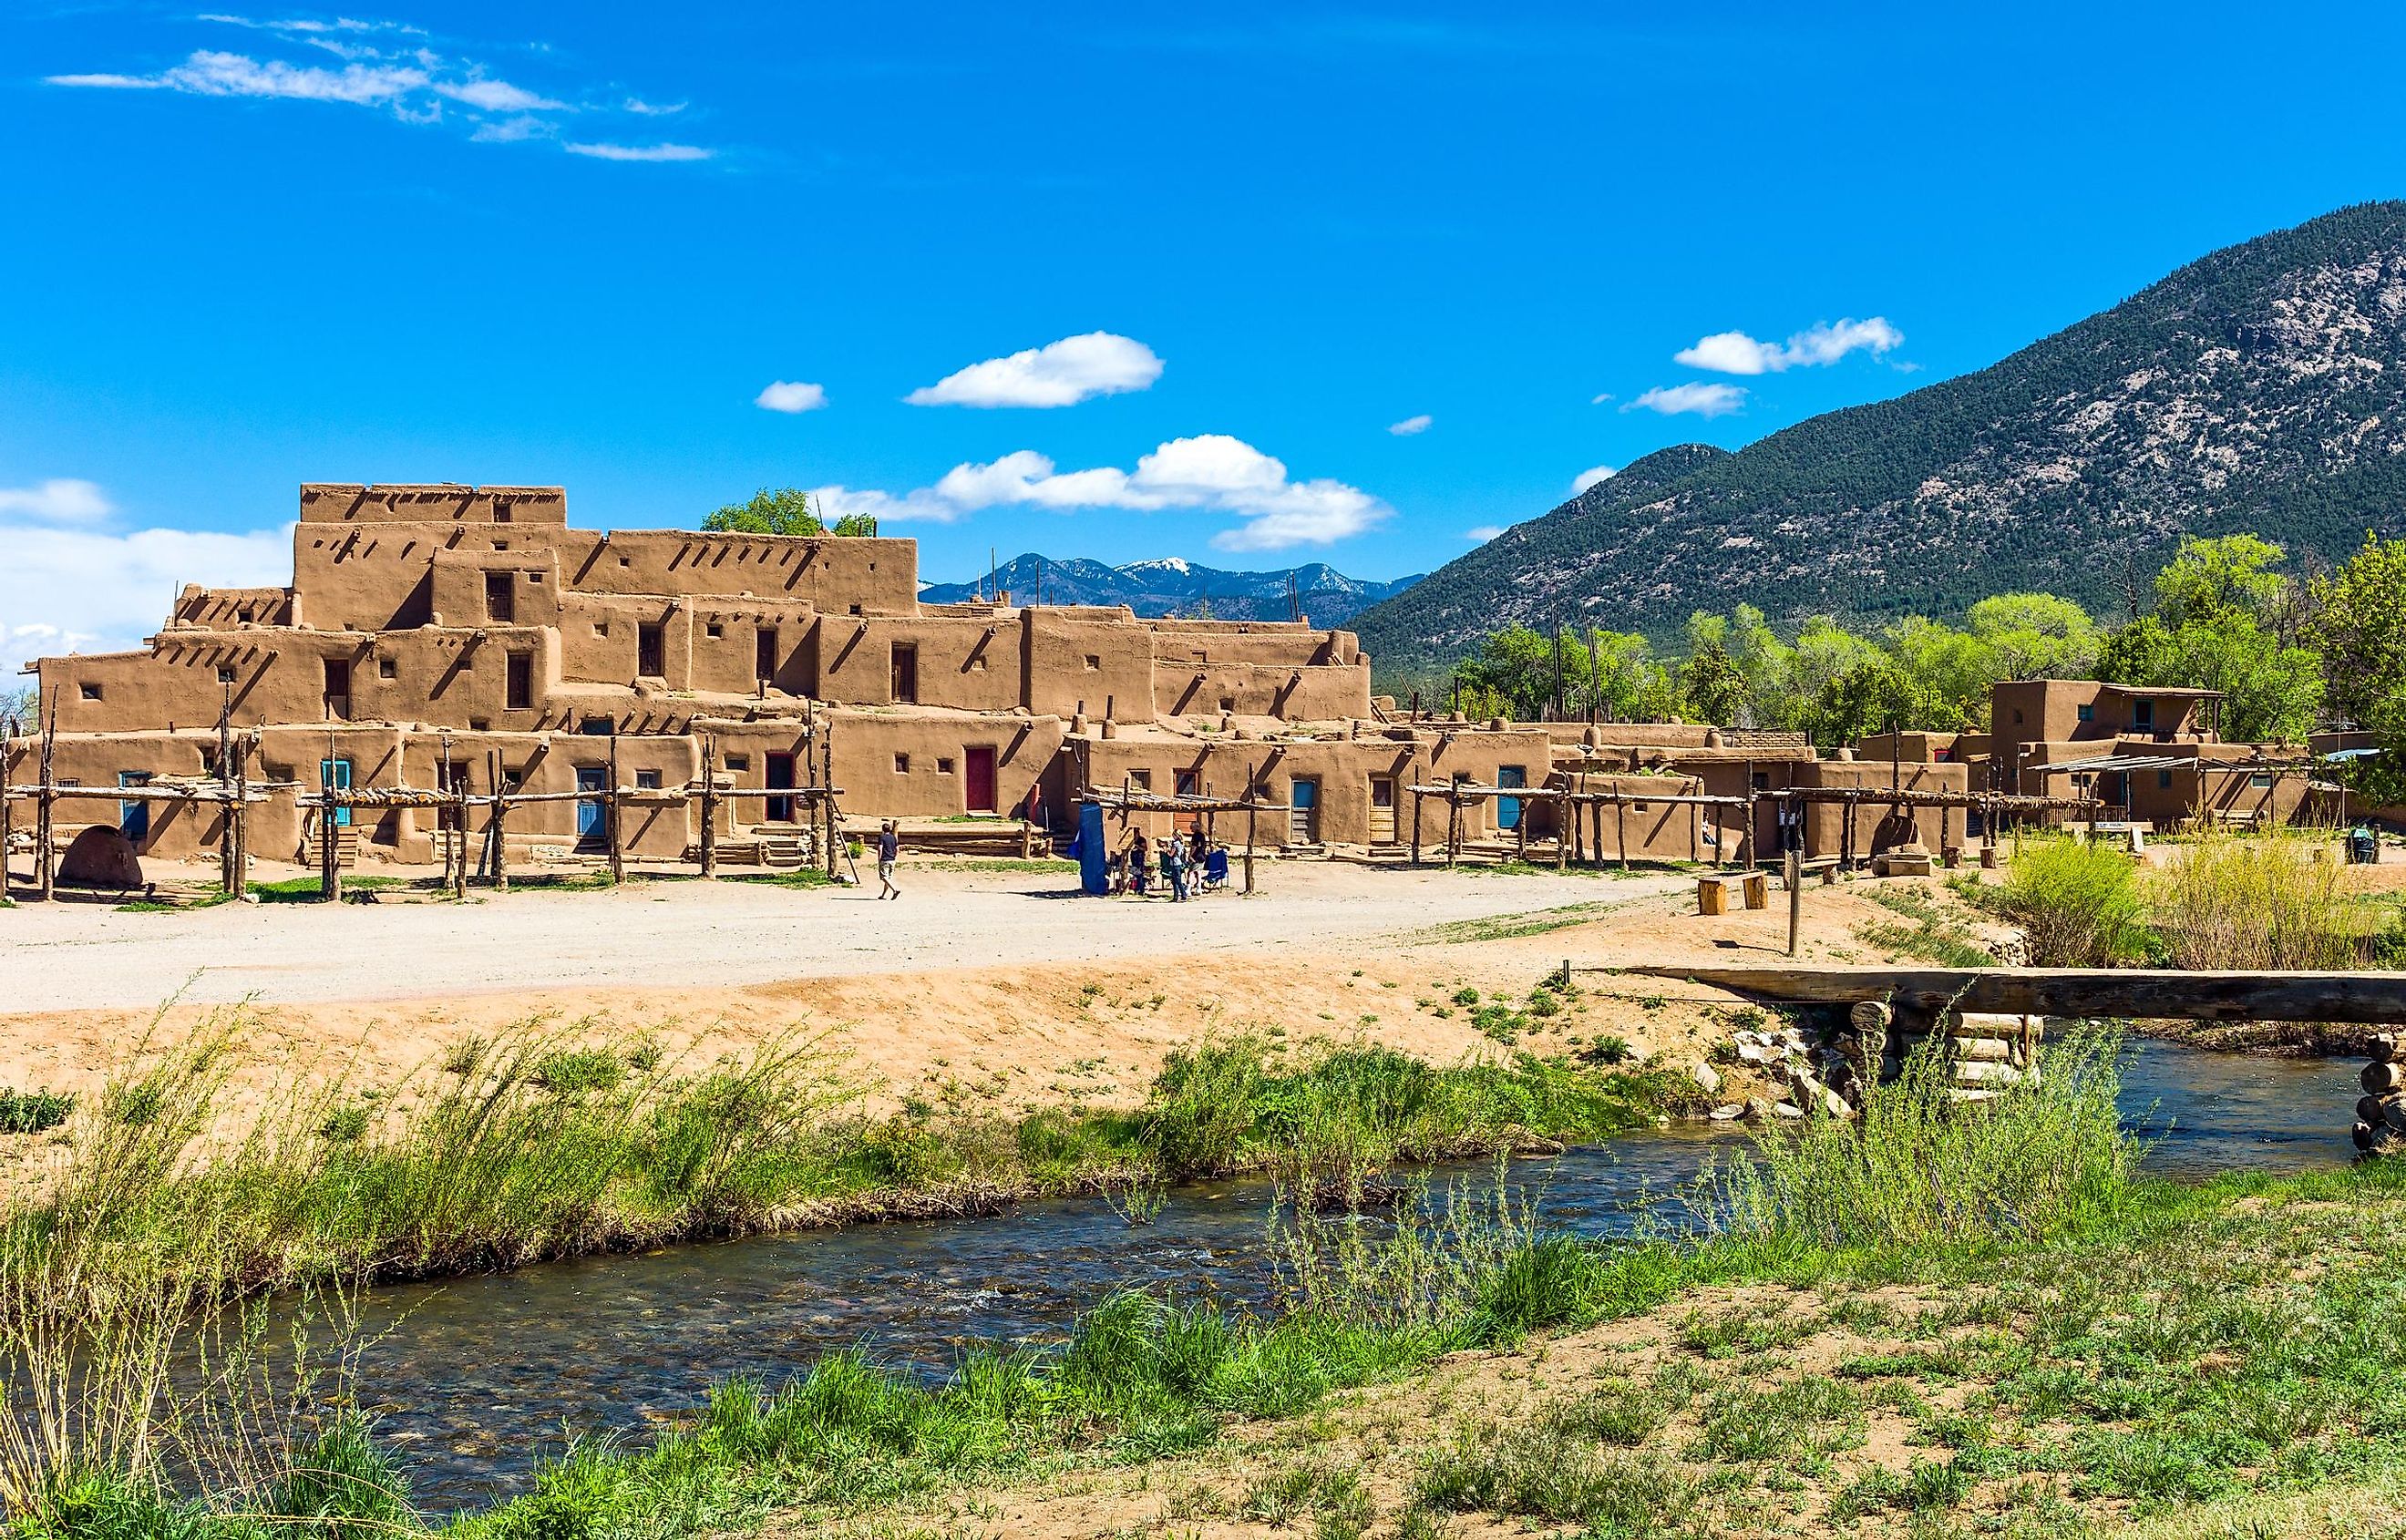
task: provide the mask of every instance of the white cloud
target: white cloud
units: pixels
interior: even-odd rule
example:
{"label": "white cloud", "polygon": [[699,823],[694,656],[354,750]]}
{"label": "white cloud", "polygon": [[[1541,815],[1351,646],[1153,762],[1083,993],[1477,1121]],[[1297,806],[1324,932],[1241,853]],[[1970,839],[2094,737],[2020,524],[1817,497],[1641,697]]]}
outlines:
{"label": "white cloud", "polygon": [[58,523],[79,523],[101,519],[113,510],[97,484],[76,478],[50,478],[35,487],[17,488],[0,487],[0,521],[15,518]]}
{"label": "white cloud", "polygon": [[1483,544],[1500,537],[1506,530],[1506,527],[1492,525],[1480,525],[1465,531],[1464,538],[1472,542]]}
{"label": "white cloud", "polygon": [[709,148],[672,143],[635,146],[601,142],[571,142],[563,146],[570,153],[605,161],[642,162],[679,162],[707,161],[714,158],[716,152]]}
{"label": "white cloud", "polygon": [[1667,388],[1652,388],[1621,407],[1623,412],[1643,408],[1666,415],[1690,414],[1711,417],[1735,412],[1742,406],[1748,392],[1745,388],[1720,383],[1690,383]]}
{"label": "white cloud", "polygon": [[1331,479],[1292,480],[1282,462],[1229,435],[1204,434],[1165,442],[1139,459],[1132,472],[1106,466],[1061,473],[1047,456],[1023,449],[988,462],[957,464],[932,487],[900,494],[828,486],[812,493],[830,515],[868,514],[882,519],[952,522],[985,507],[1026,504],[1059,510],[1110,507],[1146,512],[1177,509],[1235,514],[1245,521],[1213,537],[1216,547],[1236,551],[1268,550],[1298,544],[1325,544],[1363,531],[1385,518],[1390,511],[1379,498]]}
{"label": "white cloud", "polygon": [[511,113],[563,109],[566,105],[502,80],[488,78],[477,78],[460,82],[438,82],[432,88],[440,95],[484,110]]}
{"label": "white cloud", "polygon": [[[257,33],[261,45],[280,45],[298,59],[218,49],[194,50],[181,63],[155,73],[80,72],[49,76],[48,84],[68,88],[163,92],[203,97],[306,101],[372,107],[410,124],[450,124],[474,142],[501,144],[562,140],[557,120],[571,115],[633,127],[636,121],[683,110],[684,103],[659,106],[614,88],[606,97],[596,92],[546,92],[500,78],[477,60],[447,57],[424,44],[424,30],[397,23],[356,21],[259,20],[226,14],[205,14],[199,20]],[[716,150],[689,144],[633,144],[593,133],[559,148],[588,158],[623,162],[688,162],[713,159]],[[306,61],[339,59],[339,68]]]}
{"label": "white cloud", "polygon": [[40,656],[133,648],[163,626],[177,586],[189,581],[224,586],[281,585],[290,580],[291,546],[289,526],[278,530],[224,533],[156,529],[121,532],[82,529],[15,527],[6,531],[9,560],[0,563],[0,675],[13,674],[22,664]]}
{"label": "white cloud", "polygon": [[1614,401],[1617,397],[1611,392],[1601,392],[1592,398],[1591,404],[1603,404]]}
{"label": "white cloud", "polygon": [[1391,434],[1398,436],[1413,436],[1426,431],[1433,424],[1433,417],[1427,414],[1420,414],[1392,424],[1387,430]]}
{"label": "white cloud", "polygon": [[927,387],[914,390],[904,400],[917,405],[1055,407],[1074,404],[1096,396],[1143,390],[1163,374],[1164,361],[1140,341],[1097,331],[970,365]]}
{"label": "white cloud", "polygon": [[1791,367],[1830,365],[1861,349],[1879,357],[1904,343],[1904,335],[1881,317],[1858,321],[1847,318],[1834,324],[1823,322],[1790,336],[1785,345],[1761,342],[1739,331],[1710,334],[1675,355],[1675,361],[1686,366],[1719,373],[1746,375],[1783,372]]}
{"label": "white cloud", "polygon": [[788,414],[800,414],[822,408],[827,404],[826,391],[822,384],[778,380],[764,388],[754,400],[756,405],[768,410]]}
{"label": "white cloud", "polygon": [[1571,491],[1575,496],[1617,474],[1617,468],[1606,465],[1596,465],[1582,472],[1575,478]]}

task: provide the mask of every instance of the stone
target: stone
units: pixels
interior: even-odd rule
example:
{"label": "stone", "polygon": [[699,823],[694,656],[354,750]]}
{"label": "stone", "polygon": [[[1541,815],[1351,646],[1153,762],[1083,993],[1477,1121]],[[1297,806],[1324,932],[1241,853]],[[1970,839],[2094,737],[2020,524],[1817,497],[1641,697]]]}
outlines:
{"label": "stone", "polygon": [[1721,1075],[1708,1065],[1700,1062],[1692,1067],[1691,1073],[1693,1080],[1703,1093],[1708,1095],[1718,1091],[1721,1082]]}
{"label": "stone", "polygon": [[63,886],[121,891],[141,888],[145,881],[139,860],[132,845],[116,827],[100,825],[87,827],[67,846],[60,860],[54,880]]}

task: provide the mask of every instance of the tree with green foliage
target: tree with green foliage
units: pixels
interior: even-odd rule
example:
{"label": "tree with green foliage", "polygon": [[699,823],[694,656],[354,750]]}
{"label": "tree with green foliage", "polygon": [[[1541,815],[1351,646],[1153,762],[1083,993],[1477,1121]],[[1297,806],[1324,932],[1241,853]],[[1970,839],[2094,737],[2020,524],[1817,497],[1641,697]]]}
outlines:
{"label": "tree with green foliage", "polygon": [[2382,755],[2353,764],[2347,784],[2361,794],[2387,802],[2406,801],[2406,540],[2380,541],[2368,531],[2364,547],[2333,573],[2312,584],[2313,613],[2308,634],[2323,655],[2330,705],[2373,736]]}
{"label": "tree with green foliage", "polygon": [[855,514],[842,516],[832,527],[826,525],[805,491],[791,487],[772,489],[762,488],[745,502],[726,505],[708,515],[701,526],[706,531],[780,535],[860,537],[877,535],[877,522],[872,516]]}
{"label": "tree with green foliage", "polygon": [[2284,560],[2283,548],[2248,534],[2209,538],[2187,537],[2155,579],[2156,611],[2111,632],[2100,651],[2097,674],[2106,681],[2147,686],[2208,688],[2225,696],[2224,737],[2244,741],[2300,742],[2312,728],[2323,699],[2323,660],[2309,647],[2285,643],[2272,624],[2275,615],[2296,607],[2288,578],[2273,570]]}
{"label": "tree with green foliage", "polygon": [[1691,708],[1705,722],[1726,728],[1736,722],[1746,704],[1746,682],[1720,642],[1708,640],[1693,646],[1688,659],[1680,668],[1680,685]]}

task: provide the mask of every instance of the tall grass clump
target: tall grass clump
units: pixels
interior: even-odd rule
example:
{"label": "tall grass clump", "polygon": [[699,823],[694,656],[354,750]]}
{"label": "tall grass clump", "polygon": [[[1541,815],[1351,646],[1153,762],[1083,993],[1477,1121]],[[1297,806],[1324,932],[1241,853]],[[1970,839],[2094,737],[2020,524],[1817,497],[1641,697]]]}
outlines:
{"label": "tall grass clump", "polygon": [[2031,963],[2045,967],[2114,966],[2147,960],[2157,949],[2135,859],[2098,842],[2084,842],[2063,836],[2043,836],[2029,843],[2013,860],[1994,902],[2027,933]]}
{"label": "tall grass clump", "polygon": [[2331,858],[2329,831],[2281,829],[2252,834],[2213,829],[2173,851],[2167,864],[2150,874],[2145,888],[2169,961],[2184,968],[2286,969],[2343,968],[2366,966],[2378,944],[2361,920],[2361,908],[2350,891],[2345,868]]}
{"label": "tall grass clump", "polygon": [[1897,1081],[1867,1089],[1860,1115],[1852,1121],[1816,1116],[1798,1126],[1766,1128],[1752,1148],[1709,1177],[1704,1207],[1723,1235],[1794,1247],[1918,1254],[1956,1246],[2048,1239],[2120,1215],[2130,1201],[2138,1148],[2121,1128],[2116,1106],[2123,1043],[2112,1028],[2089,1026],[2041,1053],[2035,1075],[1985,1103],[1955,1102],[1936,1033],[1909,1055]]}

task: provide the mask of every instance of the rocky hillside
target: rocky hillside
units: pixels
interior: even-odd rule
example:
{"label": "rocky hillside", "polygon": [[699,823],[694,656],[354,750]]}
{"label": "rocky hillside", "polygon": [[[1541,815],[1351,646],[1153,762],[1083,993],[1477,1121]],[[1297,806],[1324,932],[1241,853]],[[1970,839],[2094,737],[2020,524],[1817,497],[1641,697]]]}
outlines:
{"label": "rocky hillside", "polygon": [[1306,618],[1321,627],[1341,626],[1366,606],[1406,590],[1419,576],[1381,582],[1354,579],[1321,563],[1277,571],[1248,572],[1210,569],[1173,557],[1114,567],[1085,559],[1060,560],[1031,553],[1012,559],[984,583],[930,585],[920,591],[923,601],[957,602],[1000,587],[1020,600],[1066,604],[1126,605],[1140,616],[1211,615],[1222,618],[1284,620],[1292,618],[1291,595],[1299,597]]}
{"label": "rocky hillside", "polygon": [[2043,588],[2111,610],[2184,532],[2258,531],[2300,552],[2342,557],[2371,529],[2397,533],[2406,503],[2406,202],[2359,205],[2206,256],[2129,300],[1984,369],[1892,400],[1816,417],[1731,454],[1697,445],[1663,450],[1450,564],[1356,620],[1366,649],[1387,667],[1447,657],[1499,624],[1580,620],[1670,639],[1691,612],[1750,600],[1781,621],[1822,612],[1872,620],[1911,610],[1949,616],[1991,591]]}

